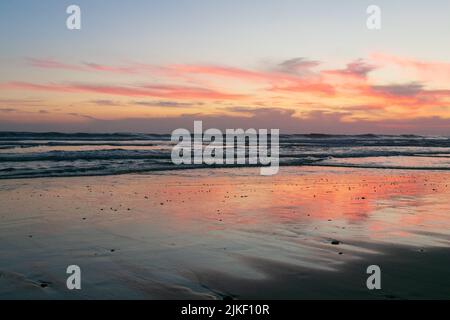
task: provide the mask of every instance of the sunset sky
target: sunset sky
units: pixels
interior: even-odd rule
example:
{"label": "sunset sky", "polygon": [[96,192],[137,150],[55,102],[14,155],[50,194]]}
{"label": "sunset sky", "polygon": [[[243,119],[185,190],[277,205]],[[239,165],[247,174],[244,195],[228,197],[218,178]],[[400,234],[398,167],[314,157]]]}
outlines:
{"label": "sunset sky", "polygon": [[[222,128],[280,128],[282,133],[385,133],[450,134],[450,1],[380,1],[220,0],[98,1],[30,1],[0,1],[0,131],[75,131],[98,132],[130,131],[168,133],[178,127],[192,127],[193,120],[204,120],[206,126]],[[74,3],[81,7],[82,30],[66,29],[66,7]],[[371,3],[381,7],[382,30],[368,30],[366,26],[366,9]]]}

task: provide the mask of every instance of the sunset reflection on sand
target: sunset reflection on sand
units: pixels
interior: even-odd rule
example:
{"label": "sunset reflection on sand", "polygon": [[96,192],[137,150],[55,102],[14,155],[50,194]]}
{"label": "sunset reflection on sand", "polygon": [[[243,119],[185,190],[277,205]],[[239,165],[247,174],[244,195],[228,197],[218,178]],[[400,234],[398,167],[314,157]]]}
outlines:
{"label": "sunset reflection on sand", "polygon": [[[53,283],[52,296],[65,297],[64,283],[55,272],[67,263],[77,263],[84,266],[83,272],[87,275],[84,294],[90,297],[104,297],[106,288],[111,298],[129,297],[166,298],[217,298],[230,294],[237,297],[273,297],[274,291],[286,298],[309,297],[306,288],[321,286],[345,277],[347,282],[338,282],[344,297],[374,297],[361,284],[360,278],[351,278],[353,272],[365,276],[364,266],[370,263],[386,266],[388,275],[398,271],[408,274],[413,284],[405,280],[394,283],[402,295],[408,297],[408,290],[431,285],[426,278],[418,282],[416,272],[433,273],[448,280],[448,271],[444,267],[450,242],[449,173],[442,171],[376,170],[339,168],[283,167],[279,175],[268,177],[257,175],[258,168],[173,171],[160,174],[48,179],[8,180],[3,183],[0,194],[1,240],[0,249],[8,264],[0,263],[0,268],[5,275],[0,295],[15,292],[20,296],[45,297],[49,292],[25,284],[9,273],[20,274],[29,284],[43,277]],[[323,290],[318,297],[334,297],[334,293]],[[265,291],[251,290],[251,286],[272,288]],[[432,296],[440,296],[442,291],[432,289]],[[96,286],[99,280],[107,286]],[[414,269],[403,266],[413,263]]]}

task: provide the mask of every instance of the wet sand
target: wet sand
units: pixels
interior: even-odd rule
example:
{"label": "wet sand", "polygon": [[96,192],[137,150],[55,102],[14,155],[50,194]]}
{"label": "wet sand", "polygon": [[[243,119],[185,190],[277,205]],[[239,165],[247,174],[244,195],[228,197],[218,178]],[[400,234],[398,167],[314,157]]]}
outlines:
{"label": "wet sand", "polygon": [[[450,298],[450,174],[444,171],[380,170],[337,168],[283,167],[277,176],[261,177],[257,168],[176,171],[156,174],[89,177],[0,180],[0,299],[221,299],[225,297],[240,299],[283,299],[336,298],[387,299]],[[366,267],[372,264],[380,265],[382,273],[382,290],[368,290],[366,286]],[[75,264],[82,269],[82,289],[70,291],[66,287],[66,267]]]}

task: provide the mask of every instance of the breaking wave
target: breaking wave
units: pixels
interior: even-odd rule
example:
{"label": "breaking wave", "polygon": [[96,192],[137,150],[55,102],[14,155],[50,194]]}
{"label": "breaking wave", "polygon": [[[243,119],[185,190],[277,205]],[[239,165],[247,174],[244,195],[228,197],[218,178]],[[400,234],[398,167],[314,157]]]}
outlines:
{"label": "breaking wave", "polygon": [[[207,165],[174,165],[171,161],[171,149],[173,145],[169,135],[124,133],[101,134],[83,133],[60,133],[0,132],[0,179],[17,178],[72,176],[125,174],[123,173],[141,173],[154,171],[177,170],[211,167]],[[450,138],[437,136],[398,135],[400,136],[367,134],[363,135],[331,135],[313,134],[280,135],[280,166],[321,166],[392,169],[437,170],[450,170]]]}

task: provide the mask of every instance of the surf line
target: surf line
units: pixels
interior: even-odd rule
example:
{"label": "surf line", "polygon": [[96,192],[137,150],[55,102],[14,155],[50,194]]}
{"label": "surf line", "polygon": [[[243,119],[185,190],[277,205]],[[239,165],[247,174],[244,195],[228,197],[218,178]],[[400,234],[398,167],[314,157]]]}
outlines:
{"label": "surf line", "polygon": [[[194,128],[193,139],[190,131],[183,128],[175,129],[171,135],[171,141],[177,143],[172,149],[171,157],[172,161],[175,165],[188,164],[201,165],[199,164],[214,165],[242,165],[247,163],[251,165],[261,165],[260,170],[260,175],[273,175],[279,172],[279,129],[270,129],[270,156],[269,153],[269,139],[268,129],[261,129],[257,130],[252,128],[246,130],[242,129],[225,129],[225,136],[222,131],[215,128],[211,128],[203,132],[203,125],[202,121],[194,121]],[[224,149],[226,155],[224,158]]]}

